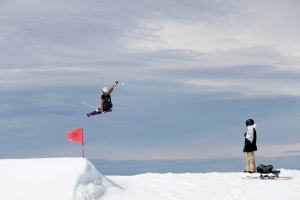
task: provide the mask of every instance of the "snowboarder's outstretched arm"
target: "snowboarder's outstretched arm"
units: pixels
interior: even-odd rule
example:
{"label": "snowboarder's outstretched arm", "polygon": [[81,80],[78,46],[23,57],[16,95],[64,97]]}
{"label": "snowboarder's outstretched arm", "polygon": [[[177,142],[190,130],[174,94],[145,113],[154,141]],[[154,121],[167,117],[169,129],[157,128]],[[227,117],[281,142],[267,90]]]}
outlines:
{"label": "snowboarder's outstretched arm", "polygon": [[118,83],[118,81],[116,81],[114,85],[109,89],[109,96],[110,94],[117,85]]}

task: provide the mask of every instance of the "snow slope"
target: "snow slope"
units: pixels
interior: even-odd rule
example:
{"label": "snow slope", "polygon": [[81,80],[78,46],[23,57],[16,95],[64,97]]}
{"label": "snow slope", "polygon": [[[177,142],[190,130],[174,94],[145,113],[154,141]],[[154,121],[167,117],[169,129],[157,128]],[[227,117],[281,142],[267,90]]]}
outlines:
{"label": "snow slope", "polygon": [[[294,170],[287,170],[281,169],[282,176],[294,176],[293,180],[247,180],[240,178],[250,174],[238,173],[197,173],[175,174],[171,173],[165,174],[158,174],[150,173],[133,176],[106,176],[110,179],[122,187],[124,190],[120,192],[106,194],[101,200],[162,200],[223,200],[227,199],[236,200],[251,200],[255,199],[264,200],[300,200],[300,171]],[[251,176],[258,176],[258,174],[254,174]]]}
{"label": "snow slope", "polygon": [[[281,169],[281,176],[293,176],[294,178],[290,180],[247,180],[240,178],[250,174],[238,173],[195,173],[175,174],[171,173],[163,174],[150,173],[133,176],[110,176],[104,177],[97,170],[92,163],[85,159],[81,158],[50,158],[46,159],[12,159],[0,160],[0,200],[80,200],[171,200],[218,200],[222,199],[241,200],[251,200],[255,199],[264,200],[296,200],[300,199],[300,171]],[[258,174],[252,174],[252,176],[258,176]]]}
{"label": "snow slope", "polygon": [[19,199],[26,200],[53,200],[92,199],[100,199],[105,194],[111,192],[116,193],[117,191],[122,189],[98,172],[94,165],[86,159],[82,158],[48,158],[44,159],[8,159],[0,160],[0,200],[15,200]]}

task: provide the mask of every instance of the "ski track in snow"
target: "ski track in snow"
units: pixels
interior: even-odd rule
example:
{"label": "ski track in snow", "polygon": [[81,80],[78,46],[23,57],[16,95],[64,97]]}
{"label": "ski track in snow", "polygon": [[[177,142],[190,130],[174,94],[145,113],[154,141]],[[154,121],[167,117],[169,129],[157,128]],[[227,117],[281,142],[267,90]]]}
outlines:
{"label": "ski track in snow", "polygon": [[[211,200],[229,199],[240,200],[251,200],[256,199],[277,200],[287,199],[289,200],[300,199],[300,172],[296,170],[287,170],[281,169],[281,176],[294,176],[294,178],[290,180],[263,180],[257,179],[249,180],[240,178],[250,174],[238,173],[197,173],[175,174],[171,173],[165,174],[160,174],[150,173],[133,176],[106,176],[121,187],[125,190],[117,193],[108,193],[100,199],[107,200],[118,200],[122,199],[139,200]],[[250,176],[259,176],[259,174],[253,174]]]}

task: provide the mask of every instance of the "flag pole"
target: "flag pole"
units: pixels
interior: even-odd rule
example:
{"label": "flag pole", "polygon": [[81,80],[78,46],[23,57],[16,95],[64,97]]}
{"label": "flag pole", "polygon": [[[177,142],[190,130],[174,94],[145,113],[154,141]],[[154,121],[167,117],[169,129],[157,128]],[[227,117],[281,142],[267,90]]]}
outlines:
{"label": "flag pole", "polygon": [[83,127],[82,130],[82,145],[83,157],[84,159],[84,148],[83,135]]}

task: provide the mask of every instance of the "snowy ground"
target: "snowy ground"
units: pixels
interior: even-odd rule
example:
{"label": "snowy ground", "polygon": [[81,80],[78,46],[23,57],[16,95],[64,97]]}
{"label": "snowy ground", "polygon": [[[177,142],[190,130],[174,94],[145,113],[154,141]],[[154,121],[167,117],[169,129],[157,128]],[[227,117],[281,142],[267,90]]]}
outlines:
{"label": "snowy ground", "polygon": [[[171,200],[232,199],[240,200],[244,199],[249,200],[257,199],[261,200],[266,199],[271,200],[278,199],[292,200],[300,199],[300,171],[294,170],[287,170],[281,169],[282,176],[293,176],[294,178],[290,180],[246,180],[241,178],[249,174],[239,173],[195,173],[173,174],[174,173],[160,174],[150,173],[132,176],[103,176],[97,170],[92,163],[85,159],[81,158],[50,158],[46,159],[10,159],[0,160],[0,200],[14,200],[18,199],[27,200],[114,200]],[[254,174],[251,176],[258,176],[258,174]]]}
{"label": "snowy ground", "polygon": [[83,158],[46,158],[42,159],[8,159],[0,160],[0,200],[56,200],[89,199],[99,199],[109,191],[115,192],[121,189],[116,185],[100,174],[91,162]]}
{"label": "snowy ground", "polygon": [[124,190],[119,193],[111,193],[106,195],[101,199],[106,200],[122,200],[126,199],[131,200],[209,200],[217,199],[216,200],[224,199],[249,200],[257,199],[262,200],[283,200],[300,200],[300,172],[296,170],[287,170],[281,169],[283,175],[296,176],[291,180],[247,180],[240,178],[247,176],[243,173],[197,173],[175,174],[170,173],[166,174],[154,174],[150,173],[133,176],[106,176],[111,180],[121,186]]}

